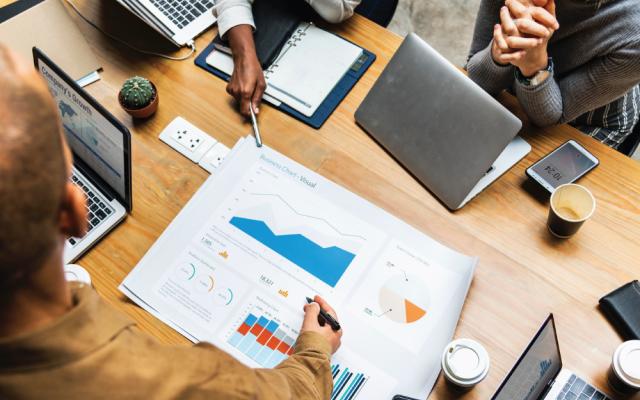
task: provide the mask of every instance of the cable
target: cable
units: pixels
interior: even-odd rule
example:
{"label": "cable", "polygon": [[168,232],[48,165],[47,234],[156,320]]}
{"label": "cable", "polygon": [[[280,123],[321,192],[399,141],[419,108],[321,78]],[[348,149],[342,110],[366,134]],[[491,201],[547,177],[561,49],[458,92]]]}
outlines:
{"label": "cable", "polygon": [[190,51],[187,55],[179,57],[175,57],[164,54],[154,52],[140,49],[113,35],[105,31],[101,28],[85,17],[82,13],[77,7],[74,2],[70,0],[65,0],[79,16],[87,23],[106,36],[119,43],[133,50],[142,54],[155,56],[163,58],[174,61],[183,61],[189,59],[196,51],[196,46],[194,41],[192,40],[187,44],[190,49]]}

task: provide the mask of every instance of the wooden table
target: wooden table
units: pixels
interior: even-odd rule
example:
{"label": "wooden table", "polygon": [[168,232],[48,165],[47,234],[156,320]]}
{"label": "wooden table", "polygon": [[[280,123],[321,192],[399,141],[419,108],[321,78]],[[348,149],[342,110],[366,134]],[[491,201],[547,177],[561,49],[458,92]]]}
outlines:
{"label": "wooden table", "polygon": [[[271,107],[262,107],[260,120],[264,143],[385,209],[443,243],[463,253],[481,257],[455,336],[475,338],[487,347],[492,361],[488,378],[469,393],[457,394],[440,378],[431,398],[488,399],[550,311],[555,313],[564,364],[606,390],[606,373],[612,353],[621,340],[596,307],[599,297],[640,275],[640,164],[566,126],[538,130],[529,124],[514,99],[506,95],[501,100],[526,121],[522,134],[534,149],[527,157],[463,209],[451,214],[355,124],[353,114],[403,39],[357,15],[334,31],[377,54],[378,59],[321,129],[314,130]],[[209,174],[158,140],[158,134],[175,116],[182,116],[231,147],[239,137],[251,132],[250,126],[240,117],[225,90],[225,83],[195,66],[192,59],[180,63],[140,55],[102,35],[73,14],[104,67],[101,80],[87,89],[132,130],[134,210],[127,220],[78,262],[90,271],[96,287],[108,302],[133,317],[141,328],[165,343],[187,343],[186,339],[126,299],[116,288],[124,279]],[[576,139],[601,160],[601,165],[580,181],[594,193],[598,203],[596,213],[573,239],[553,240],[545,226],[548,204],[526,190],[525,168],[568,139]],[[146,49],[167,50],[156,34],[111,1],[75,0],[87,17],[114,35],[131,38],[131,42]],[[160,90],[159,112],[148,121],[134,121],[118,106],[117,93],[124,79],[139,74],[152,80]],[[215,27],[196,40],[199,52],[214,37]]]}

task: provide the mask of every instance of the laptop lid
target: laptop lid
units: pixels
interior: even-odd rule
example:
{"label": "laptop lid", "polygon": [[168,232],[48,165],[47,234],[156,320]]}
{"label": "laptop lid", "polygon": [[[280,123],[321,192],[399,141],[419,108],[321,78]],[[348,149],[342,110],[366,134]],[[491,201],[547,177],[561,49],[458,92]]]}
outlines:
{"label": "laptop lid", "polygon": [[131,171],[131,139],[129,130],[123,125],[41,51],[34,47],[33,54],[35,67],[47,83],[59,110],[66,138],[74,156],[74,165],[84,174],[110,199],[116,198],[130,213],[132,208]]}
{"label": "laptop lid", "polygon": [[417,179],[430,190],[450,209],[457,209],[521,128],[521,121],[416,35],[410,33],[406,38],[356,112],[356,121]]}
{"label": "laptop lid", "polygon": [[541,399],[551,386],[562,368],[562,364],[554,319],[551,313],[535,336],[493,396],[491,400],[534,400]]}

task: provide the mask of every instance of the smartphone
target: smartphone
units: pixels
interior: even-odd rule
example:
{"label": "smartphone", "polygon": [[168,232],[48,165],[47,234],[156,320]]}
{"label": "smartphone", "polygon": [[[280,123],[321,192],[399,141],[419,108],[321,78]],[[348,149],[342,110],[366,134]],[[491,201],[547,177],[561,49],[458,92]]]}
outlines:
{"label": "smartphone", "polygon": [[569,140],[553,151],[535,163],[526,170],[527,176],[538,183],[548,191],[552,193],[558,186],[569,183],[573,183],[593,169],[599,164],[599,160],[578,143],[573,140]]}

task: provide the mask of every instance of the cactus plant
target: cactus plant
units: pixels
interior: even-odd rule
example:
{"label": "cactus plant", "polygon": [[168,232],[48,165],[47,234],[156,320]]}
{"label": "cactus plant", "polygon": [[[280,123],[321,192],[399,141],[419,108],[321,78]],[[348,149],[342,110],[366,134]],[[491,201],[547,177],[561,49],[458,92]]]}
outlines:
{"label": "cactus plant", "polygon": [[155,90],[150,81],[142,77],[136,76],[125,81],[121,90],[121,99],[124,106],[130,109],[140,109],[150,104],[155,96]]}
{"label": "cactus plant", "polygon": [[145,118],[153,114],[157,110],[158,94],[153,83],[146,79],[138,76],[126,79],[121,89],[119,95],[119,99],[120,103],[125,110],[135,118]]}

